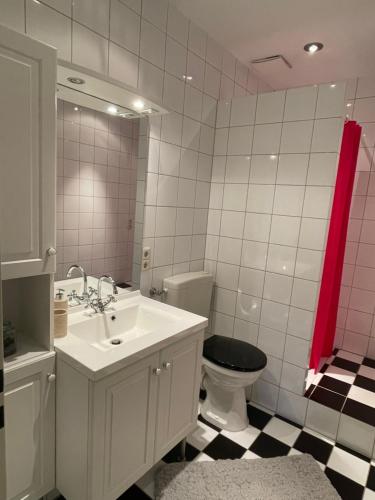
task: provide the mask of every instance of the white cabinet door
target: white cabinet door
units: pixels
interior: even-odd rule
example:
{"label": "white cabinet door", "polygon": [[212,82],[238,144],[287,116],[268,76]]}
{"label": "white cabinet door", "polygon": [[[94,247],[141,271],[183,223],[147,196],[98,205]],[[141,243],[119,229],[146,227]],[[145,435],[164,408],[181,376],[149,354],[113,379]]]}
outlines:
{"label": "white cabinet door", "polygon": [[157,384],[158,377],[153,373],[158,364],[160,353],[156,353],[95,384],[93,412],[94,418],[92,436],[92,468],[90,472],[92,476],[92,490],[88,497],[92,500],[101,499],[115,499],[144,474],[153,465]]}
{"label": "white cabinet door", "polygon": [[202,343],[203,331],[178,342],[164,349],[161,353],[161,365],[162,371],[159,380],[159,386],[155,451],[155,461],[163,457],[168,451],[188,434],[196,426],[201,366]]}
{"label": "white cabinet door", "polygon": [[38,499],[54,488],[55,422],[55,389],[53,380],[48,381],[48,375],[54,372],[54,353],[49,358],[26,366],[5,374],[5,430],[6,452],[6,474],[7,500],[31,500]]}
{"label": "white cabinet door", "polygon": [[55,272],[55,257],[48,254],[48,248],[55,249],[55,176],[56,140],[55,136],[56,120],[55,88],[56,82],[56,50],[21,34],[0,26],[0,214],[0,229],[2,245],[2,279],[6,279]]}

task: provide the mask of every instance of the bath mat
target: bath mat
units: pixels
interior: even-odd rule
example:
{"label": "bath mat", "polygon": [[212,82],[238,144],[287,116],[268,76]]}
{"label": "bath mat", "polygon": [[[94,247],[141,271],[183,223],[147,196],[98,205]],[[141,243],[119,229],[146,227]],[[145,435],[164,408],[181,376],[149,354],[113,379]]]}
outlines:
{"label": "bath mat", "polygon": [[340,500],[339,496],[312,456],[304,454],[294,456],[265,459],[251,459],[219,460],[212,462],[189,462],[169,464],[159,469],[155,479],[155,500],[282,500]]}

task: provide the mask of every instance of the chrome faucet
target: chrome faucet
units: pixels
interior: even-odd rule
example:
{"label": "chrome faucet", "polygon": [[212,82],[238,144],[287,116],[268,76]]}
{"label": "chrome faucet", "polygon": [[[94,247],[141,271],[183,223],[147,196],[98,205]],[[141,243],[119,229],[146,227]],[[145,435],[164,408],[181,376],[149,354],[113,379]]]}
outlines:
{"label": "chrome faucet", "polygon": [[[94,310],[96,312],[103,312],[110,303],[116,301],[115,295],[117,295],[118,291],[114,280],[111,276],[107,275],[102,275],[98,280],[98,287],[97,298],[91,301],[90,300],[90,305]],[[113,295],[107,295],[107,299],[103,300],[102,295],[102,284],[104,281],[109,283],[112,285]]]}
{"label": "chrome faucet", "polygon": [[79,271],[83,279],[84,285],[82,296],[77,295],[75,291],[72,292],[72,297],[81,301],[87,301],[90,295],[88,292],[87,275],[82,266],[80,266],[76,264],[75,264],[69,267],[66,277],[69,279],[72,277],[72,273],[76,270]]}

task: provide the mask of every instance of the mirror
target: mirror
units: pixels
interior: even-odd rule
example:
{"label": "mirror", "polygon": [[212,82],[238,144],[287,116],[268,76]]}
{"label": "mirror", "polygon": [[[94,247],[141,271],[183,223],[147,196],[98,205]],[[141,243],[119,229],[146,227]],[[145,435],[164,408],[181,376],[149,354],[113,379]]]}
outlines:
{"label": "mirror", "polygon": [[[160,107],[125,88],[65,66],[58,66],[57,104],[57,190],[56,208],[57,228],[57,271],[55,276],[56,284],[68,293],[75,289],[79,294],[84,282],[76,269],[71,275],[72,279],[61,284],[60,280],[66,280],[70,267],[76,264],[82,267],[88,275],[88,285],[97,288],[97,278],[104,274],[110,275],[121,288],[134,289],[139,288],[141,243],[142,235],[146,160],[139,158],[138,149],[140,129],[147,130],[144,123],[149,115],[165,113]],[[139,258],[134,259],[135,252]]]}

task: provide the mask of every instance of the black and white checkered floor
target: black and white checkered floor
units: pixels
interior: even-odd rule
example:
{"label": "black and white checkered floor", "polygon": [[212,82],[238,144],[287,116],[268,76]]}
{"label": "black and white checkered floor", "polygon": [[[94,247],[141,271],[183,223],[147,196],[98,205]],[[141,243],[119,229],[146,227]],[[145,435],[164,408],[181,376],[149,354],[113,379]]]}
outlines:
{"label": "black and white checkered floor", "polygon": [[351,417],[373,426],[375,422],[375,360],[347,352],[343,350],[335,349],[332,355],[323,366],[319,373],[314,378],[305,395],[309,398],[332,409],[343,413]]}
{"label": "black and white checkered floor", "polygon": [[[277,415],[273,415],[249,404],[248,409],[250,426],[243,431],[234,433],[220,430],[199,416],[198,427],[188,438],[187,453],[187,460],[203,461],[208,460],[246,458],[244,459],[263,458],[303,453],[309,453],[316,459],[340,495],[345,500],[375,500],[375,461],[367,458],[340,445],[336,445],[330,440],[319,434],[288,421]],[[153,494],[153,476],[155,467],[134,486],[121,496],[120,500],[149,500]],[[178,450],[174,449],[163,458],[164,462],[175,462],[178,455]]]}

